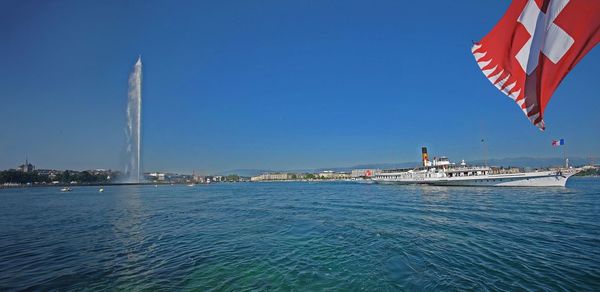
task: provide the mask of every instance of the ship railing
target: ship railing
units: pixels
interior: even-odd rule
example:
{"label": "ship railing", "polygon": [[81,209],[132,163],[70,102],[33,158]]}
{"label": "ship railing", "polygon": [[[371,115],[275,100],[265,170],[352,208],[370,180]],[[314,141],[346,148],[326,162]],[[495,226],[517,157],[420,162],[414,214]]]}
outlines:
{"label": "ship railing", "polygon": [[456,167],[450,168],[446,171],[449,172],[455,172],[474,171],[488,171],[493,170],[489,167],[483,166],[473,166],[471,167],[467,166],[465,167]]}
{"label": "ship railing", "polygon": [[406,172],[412,170],[417,170],[414,168],[400,168],[396,169],[389,169],[381,170],[381,173],[391,173],[402,172]]}

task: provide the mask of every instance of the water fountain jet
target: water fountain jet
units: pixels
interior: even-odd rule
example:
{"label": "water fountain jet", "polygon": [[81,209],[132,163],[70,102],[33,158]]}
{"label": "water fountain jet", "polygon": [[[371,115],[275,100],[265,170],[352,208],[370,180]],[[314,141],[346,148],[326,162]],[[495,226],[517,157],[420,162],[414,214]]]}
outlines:
{"label": "water fountain jet", "polygon": [[141,176],[141,169],[140,165],[141,159],[141,113],[142,97],[141,93],[142,81],[142,65],[141,56],[139,56],[129,77],[128,103],[127,108],[127,126],[126,130],[127,142],[127,146],[126,150],[127,154],[127,162],[125,168],[125,181],[129,183],[139,183]]}

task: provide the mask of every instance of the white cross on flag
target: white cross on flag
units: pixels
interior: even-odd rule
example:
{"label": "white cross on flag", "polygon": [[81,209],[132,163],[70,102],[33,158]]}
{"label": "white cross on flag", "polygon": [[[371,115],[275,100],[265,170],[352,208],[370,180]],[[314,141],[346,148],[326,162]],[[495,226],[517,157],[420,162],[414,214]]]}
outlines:
{"label": "white cross on flag", "polygon": [[472,52],[482,72],[498,89],[514,100],[533,124],[543,130],[545,126],[543,119],[544,111],[552,95],[560,83],[568,73],[600,40],[600,0],[513,0],[506,13],[490,33],[472,47]]}

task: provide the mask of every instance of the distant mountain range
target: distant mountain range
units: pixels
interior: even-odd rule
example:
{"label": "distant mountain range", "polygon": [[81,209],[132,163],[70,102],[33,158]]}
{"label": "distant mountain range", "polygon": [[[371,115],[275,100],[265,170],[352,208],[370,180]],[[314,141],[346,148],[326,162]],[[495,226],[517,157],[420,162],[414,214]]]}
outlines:
{"label": "distant mountain range", "polygon": [[[315,173],[327,170],[339,172],[348,172],[354,169],[380,169],[407,168],[416,167],[422,164],[418,161],[413,162],[391,163],[381,163],[363,164],[345,167],[320,168],[312,169],[279,170],[259,169],[235,169],[219,173],[220,175],[235,174],[242,176],[254,176],[269,172],[309,173]],[[487,162],[488,165],[497,166],[503,166],[539,168],[544,167],[561,166],[565,163],[562,157],[539,158],[529,157],[519,157],[515,158],[499,158],[489,159]],[[596,164],[600,162],[600,157],[585,158],[579,157],[569,157],[570,165],[578,166],[592,163]],[[469,164],[478,165],[482,165],[486,163],[482,160],[468,161]]]}

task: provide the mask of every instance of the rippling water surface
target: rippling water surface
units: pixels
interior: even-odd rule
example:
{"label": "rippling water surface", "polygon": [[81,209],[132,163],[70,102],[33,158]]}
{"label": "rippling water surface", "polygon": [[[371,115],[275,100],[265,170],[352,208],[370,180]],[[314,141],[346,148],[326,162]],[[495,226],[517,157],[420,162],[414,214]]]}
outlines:
{"label": "rippling water surface", "polygon": [[375,290],[522,289],[600,290],[600,179],[580,178],[570,180],[568,188],[474,188],[364,185],[341,183],[280,183],[224,184],[204,186],[112,186],[99,193],[97,187],[75,187],[72,193],[60,193],[58,188],[0,189],[0,290],[25,289],[90,289],[247,290]]}

